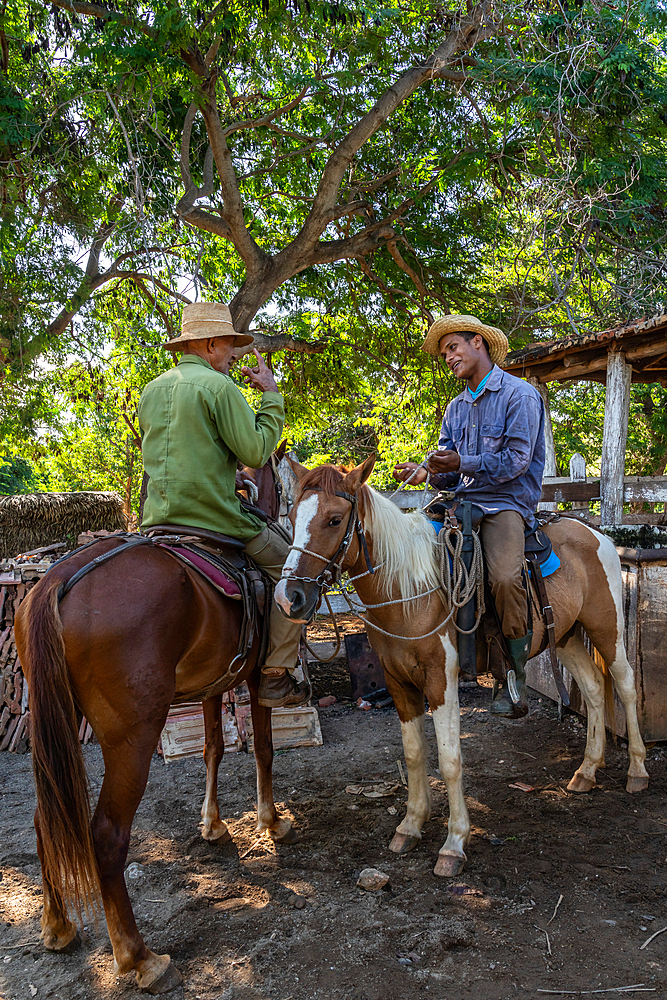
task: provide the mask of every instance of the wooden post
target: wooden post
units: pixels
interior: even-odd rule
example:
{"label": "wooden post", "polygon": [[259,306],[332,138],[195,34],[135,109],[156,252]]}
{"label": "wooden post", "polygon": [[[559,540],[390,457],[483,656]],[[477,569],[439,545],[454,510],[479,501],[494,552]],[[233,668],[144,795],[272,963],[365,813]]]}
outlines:
{"label": "wooden post", "polygon": [[[540,383],[535,377],[531,377],[527,380],[538,392],[543,400],[545,412],[545,461],[544,474],[545,478],[557,476],[557,468],[548,389],[545,383]],[[553,502],[538,503],[538,510],[557,511],[557,504]]]}
{"label": "wooden post", "polygon": [[[579,453],[574,453],[571,458],[569,464],[570,477],[571,481],[585,481],[586,477],[586,465],[584,457]],[[577,501],[572,503],[572,509],[584,509],[588,510],[589,506],[588,501]]]}
{"label": "wooden post", "polygon": [[632,367],[626,363],[624,353],[609,351],[608,356],[602,455],[601,460],[601,525],[608,526],[622,523],[624,487],[625,459],[630,403],[630,391]]}

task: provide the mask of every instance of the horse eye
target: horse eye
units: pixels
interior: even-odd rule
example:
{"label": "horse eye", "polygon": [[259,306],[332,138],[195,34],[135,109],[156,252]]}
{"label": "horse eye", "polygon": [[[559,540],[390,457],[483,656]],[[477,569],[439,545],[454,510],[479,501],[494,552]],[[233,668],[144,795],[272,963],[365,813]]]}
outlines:
{"label": "horse eye", "polygon": [[341,524],[342,518],[337,516],[338,517],[333,517],[329,522],[328,526],[335,527],[339,526]]}

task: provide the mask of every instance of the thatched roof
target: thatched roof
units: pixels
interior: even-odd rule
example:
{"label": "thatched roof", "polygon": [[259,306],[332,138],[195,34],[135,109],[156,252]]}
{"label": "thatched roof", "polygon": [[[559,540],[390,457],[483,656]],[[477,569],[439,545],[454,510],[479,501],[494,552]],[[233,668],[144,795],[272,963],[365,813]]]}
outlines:
{"label": "thatched roof", "polygon": [[0,496],[0,558],[10,558],[29,550],[55,542],[66,542],[75,548],[77,536],[84,531],[105,529],[110,530],[125,529],[127,525],[121,496],[114,492],[83,492],[23,494]]}

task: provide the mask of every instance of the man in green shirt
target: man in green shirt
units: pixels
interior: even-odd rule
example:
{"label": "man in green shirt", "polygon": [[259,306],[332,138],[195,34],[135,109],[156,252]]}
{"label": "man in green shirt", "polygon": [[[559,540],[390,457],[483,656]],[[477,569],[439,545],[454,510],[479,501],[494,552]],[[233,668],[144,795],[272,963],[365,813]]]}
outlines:
{"label": "man in green shirt", "polygon": [[[235,332],[228,307],[220,303],[197,303],[183,307],[182,334],[164,345],[167,350],[182,353],[177,365],[145,386],[138,408],[144,467],[149,478],[141,528],[162,524],[173,524],[210,529],[244,541],[247,553],[274,582],[279,582],[289,547],[279,533],[242,508],[234,490],[238,462],[257,469],[266,463],[280,439],[284,422],[283,400],[272,373],[256,350],[257,367],[241,369],[247,383],[263,393],[259,410],[255,414],[228,373],[237,349],[252,343],[252,336]],[[283,616],[275,602],[271,609],[271,642],[260,685],[259,698],[261,705],[274,708],[302,704],[307,697],[306,684],[298,685],[292,674],[297,661],[301,627]]]}

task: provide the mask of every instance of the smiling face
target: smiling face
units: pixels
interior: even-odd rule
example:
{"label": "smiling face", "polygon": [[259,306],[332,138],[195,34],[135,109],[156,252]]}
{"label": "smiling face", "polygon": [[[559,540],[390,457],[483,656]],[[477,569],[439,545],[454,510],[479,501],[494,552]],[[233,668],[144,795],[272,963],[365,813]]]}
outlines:
{"label": "smiling face", "polygon": [[460,333],[451,333],[442,337],[439,343],[439,352],[445,363],[457,378],[476,384],[482,379],[492,366],[485,340],[478,333],[468,340]]}

